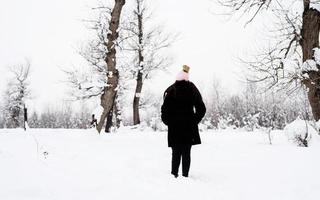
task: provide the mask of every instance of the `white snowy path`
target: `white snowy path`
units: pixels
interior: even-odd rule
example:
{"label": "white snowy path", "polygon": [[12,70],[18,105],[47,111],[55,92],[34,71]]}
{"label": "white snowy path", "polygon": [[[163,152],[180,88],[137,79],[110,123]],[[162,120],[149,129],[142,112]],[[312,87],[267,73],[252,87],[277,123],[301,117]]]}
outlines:
{"label": "white snowy path", "polygon": [[98,135],[89,130],[65,130],[35,129],[25,133],[21,130],[0,130],[0,200],[116,200],[120,199],[141,200],[171,199],[182,200],[229,200],[233,199],[240,200],[320,200],[320,142],[318,137],[314,138],[312,145],[308,148],[295,147],[287,142],[282,132],[278,132],[274,139],[274,146],[269,146],[266,135],[259,133],[253,133],[226,131],[220,132],[206,132],[201,134],[203,144],[192,148],[192,160],[190,172],[190,178],[173,178],[170,174],[170,161],[171,151],[167,146],[166,133],[138,132],[125,130],[118,134]]}

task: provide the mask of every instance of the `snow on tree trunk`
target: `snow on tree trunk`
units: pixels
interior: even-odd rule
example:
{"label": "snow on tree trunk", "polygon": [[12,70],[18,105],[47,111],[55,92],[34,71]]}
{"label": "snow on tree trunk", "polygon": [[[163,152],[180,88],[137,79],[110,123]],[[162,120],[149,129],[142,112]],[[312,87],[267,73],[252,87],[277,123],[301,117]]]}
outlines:
{"label": "snow on tree trunk", "polygon": [[[302,36],[301,43],[303,55],[303,62],[306,62],[308,60],[313,60],[314,54],[314,49],[319,46],[320,19],[320,12],[317,10],[309,7],[309,1],[305,1],[305,9],[303,13],[303,17],[301,35]],[[305,84],[308,89],[308,97],[312,110],[313,115],[315,120],[318,121],[320,118],[320,75],[319,70],[311,70],[307,72],[310,78],[302,82]],[[319,69],[319,65],[316,67]]]}
{"label": "snow on tree trunk", "polygon": [[116,101],[114,105],[114,111],[116,126],[118,128],[120,128],[122,121],[121,112],[119,104],[118,94],[117,93]]}

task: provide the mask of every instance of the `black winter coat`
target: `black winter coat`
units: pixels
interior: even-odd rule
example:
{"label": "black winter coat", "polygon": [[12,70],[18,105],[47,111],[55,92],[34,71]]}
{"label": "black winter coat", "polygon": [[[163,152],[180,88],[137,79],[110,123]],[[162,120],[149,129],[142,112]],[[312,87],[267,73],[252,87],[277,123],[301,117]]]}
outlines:
{"label": "black winter coat", "polygon": [[198,124],[204,116],[206,111],[206,108],[204,104],[200,93],[197,88],[192,82],[186,81],[177,81],[167,89],[164,94],[164,102],[161,108],[161,116],[162,120],[168,127],[168,146],[170,147],[182,144],[188,144],[192,145],[201,144],[201,141],[198,128]]}

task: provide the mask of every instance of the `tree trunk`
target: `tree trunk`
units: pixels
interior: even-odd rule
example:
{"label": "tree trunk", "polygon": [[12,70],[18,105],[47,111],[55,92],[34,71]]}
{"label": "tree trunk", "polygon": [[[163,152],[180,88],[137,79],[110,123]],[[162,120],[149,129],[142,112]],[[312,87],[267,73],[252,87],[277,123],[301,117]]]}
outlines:
{"label": "tree trunk", "polygon": [[140,98],[143,84],[142,78],[142,74],[139,70],[137,78],[137,83],[135,93],[133,104],[133,121],[134,125],[140,124],[139,106],[140,102]]}
{"label": "tree trunk", "polygon": [[141,94],[143,83],[143,73],[144,65],[143,60],[144,62],[143,51],[143,15],[141,11],[141,2],[138,0],[137,1],[137,9],[138,29],[138,38],[139,42],[138,53],[138,61],[139,67],[138,65],[137,81],[134,98],[133,105],[133,125],[140,124],[140,122],[139,107]]}
{"label": "tree trunk", "polygon": [[112,120],[113,118],[113,108],[109,111],[106,122],[105,131],[106,133],[110,133],[110,130],[113,124]]}
{"label": "tree trunk", "polygon": [[106,133],[110,133],[110,130],[114,123],[113,122],[117,123],[115,124],[117,128],[119,128],[121,123],[121,113],[118,107],[117,98],[118,98],[118,94],[116,94],[116,95],[113,107],[109,112],[108,116],[107,117],[106,125],[105,130]]}
{"label": "tree trunk", "polygon": [[[303,18],[301,34],[302,38],[301,43],[303,55],[303,62],[309,59],[313,59],[314,53],[314,48],[319,47],[319,43],[320,21],[320,13],[317,9],[309,8],[309,1],[305,1],[304,4],[306,6],[303,13]],[[308,89],[308,97],[314,118],[317,122],[320,118],[320,73],[317,71],[309,71],[308,74],[310,79],[303,82]]]}
{"label": "tree trunk", "polygon": [[118,94],[116,97],[116,101],[115,101],[113,110],[114,110],[115,121],[116,123],[116,127],[119,128],[121,124],[121,111],[119,107]]}
{"label": "tree trunk", "polygon": [[23,125],[25,132],[26,130],[26,125],[28,121],[28,118],[27,109],[24,104],[24,116]]}
{"label": "tree trunk", "polygon": [[109,23],[109,30],[107,36],[107,51],[105,60],[107,64],[107,85],[104,89],[104,93],[101,96],[101,101],[100,105],[103,107],[103,111],[101,115],[100,120],[97,126],[97,131],[100,133],[105,121],[105,120],[113,106],[117,90],[119,75],[118,71],[116,68],[116,55],[115,42],[118,37],[118,32],[117,32],[119,25],[121,13],[123,7],[125,3],[125,0],[115,0],[115,4],[111,13],[111,19]]}

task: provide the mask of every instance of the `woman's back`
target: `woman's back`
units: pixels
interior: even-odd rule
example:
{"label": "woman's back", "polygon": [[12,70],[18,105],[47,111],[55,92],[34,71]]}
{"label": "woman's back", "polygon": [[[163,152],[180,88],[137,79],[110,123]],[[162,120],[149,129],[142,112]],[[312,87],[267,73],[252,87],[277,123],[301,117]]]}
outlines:
{"label": "woman's back", "polygon": [[171,146],[178,144],[201,144],[197,125],[205,114],[205,106],[202,100],[202,98],[197,88],[192,82],[183,80],[181,81],[177,81],[166,90],[164,96],[164,102],[161,109],[162,113],[161,117],[163,121],[168,127],[168,145]]}
{"label": "woman's back", "polygon": [[195,114],[193,109],[194,105],[193,96],[194,98],[192,83],[188,81],[176,81],[173,85],[173,87],[170,95],[172,99],[172,114],[177,117],[182,117],[191,115]]}

